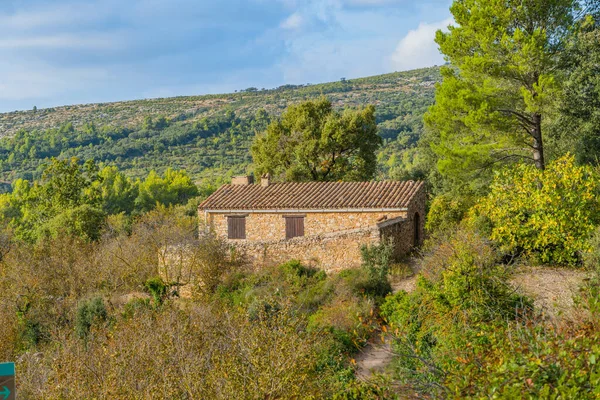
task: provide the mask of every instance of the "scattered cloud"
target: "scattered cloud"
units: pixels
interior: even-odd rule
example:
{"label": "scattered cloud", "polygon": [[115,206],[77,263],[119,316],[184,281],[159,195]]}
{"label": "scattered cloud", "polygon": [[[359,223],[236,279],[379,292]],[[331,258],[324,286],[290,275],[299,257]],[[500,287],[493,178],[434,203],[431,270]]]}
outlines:
{"label": "scattered cloud", "polygon": [[301,27],[304,21],[304,18],[300,14],[296,12],[291,15],[287,18],[281,23],[280,27],[284,29],[288,29],[292,30],[297,29]]}
{"label": "scattered cloud", "polygon": [[443,64],[443,57],[440,53],[437,45],[434,41],[436,32],[441,29],[446,29],[454,20],[450,18],[436,23],[420,23],[418,28],[410,31],[400,40],[391,56],[391,64],[397,70],[408,70],[426,66],[430,66]]}
{"label": "scattered cloud", "polygon": [[10,77],[10,79],[0,81],[0,101],[32,101],[32,107],[37,99],[43,101],[56,96],[65,95],[68,91],[72,92],[78,88],[97,88],[110,79],[110,75],[106,69],[98,67],[62,67],[58,68],[48,65],[39,64],[35,65],[16,63],[0,62],[0,75]]}
{"label": "scattered cloud", "polygon": [[62,34],[46,35],[24,37],[5,38],[0,38],[0,49],[23,49],[27,48],[46,49],[80,49],[97,50],[118,49],[123,48],[125,44],[122,39],[116,35],[108,34],[86,35]]}
{"label": "scattered cloud", "polygon": [[406,0],[224,0],[217,2],[206,0],[31,0],[24,2],[11,0],[7,2],[0,1],[0,111],[43,106],[129,99],[153,96],[225,92],[250,87],[274,87],[288,83],[312,83],[384,73],[391,70],[426,66],[441,62],[432,40],[434,32],[442,23],[430,23],[447,18],[449,0],[424,0],[417,2]]}

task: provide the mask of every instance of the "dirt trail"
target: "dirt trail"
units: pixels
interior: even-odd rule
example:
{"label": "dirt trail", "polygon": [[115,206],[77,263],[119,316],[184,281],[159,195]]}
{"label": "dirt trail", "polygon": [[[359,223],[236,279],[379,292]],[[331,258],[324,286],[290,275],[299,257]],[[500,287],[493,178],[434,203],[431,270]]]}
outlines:
{"label": "dirt trail", "polygon": [[[391,362],[393,358],[393,353],[391,348],[392,336],[386,335],[383,342],[380,336],[376,336],[360,351],[355,360],[357,364],[356,375],[360,380],[367,380],[375,374],[384,372]],[[392,276],[390,279],[393,293],[403,290],[410,293],[414,290],[416,283],[417,276],[414,272],[416,269],[416,264],[413,259],[408,263],[408,267],[413,271],[413,276],[400,278]]]}
{"label": "dirt trail", "polygon": [[526,267],[518,271],[511,280],[511,285],[521,292],[531,297],[534,301],[534,305],[537,309],[542,310],[549,318],[568,318],[577,312],[574,302],[574,298],[577,294],[587,275],[586,271],[559,268],[541,267]]}
{"label": "dirt trail", "polygon": [[385,342],[381,342],[381,338],[377,337],[378,343],[377,341],[369,343],[364,347],[358,355],[355,360],[357,364],[356,375],[360,380],[368,380],[374,373],[383,373],[392,360],[393,356],[391,345],[391,338],[387,337],[385,338]]}

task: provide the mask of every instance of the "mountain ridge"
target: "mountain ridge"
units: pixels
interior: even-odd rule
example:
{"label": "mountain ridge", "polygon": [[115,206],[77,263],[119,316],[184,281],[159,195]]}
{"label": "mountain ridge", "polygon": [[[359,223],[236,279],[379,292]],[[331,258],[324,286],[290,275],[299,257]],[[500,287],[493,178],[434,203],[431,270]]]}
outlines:
{"label": "mountain ridge", "polygon": [[274,89],[262,90],[250,88],[235,93],[202,95],[61,106],[51,108],[0,113],[0,180],[39,177],[45,163],[52,157],[63,158],[76,156],[82,159],[94,159],[104,164],[117,166],[130,176],[142,176],[152,169],[162,171],[169,167],[188,170],[196,180],[245,172],[250,165],[249,148],[254,136],[265,128],[269,121],[282,113],[288,105],[326,95],[337,109],[374,104],[380,134],[385,142],[380,158],[383,176],[387,174],[385,164],[394,154],[413,147],[422,131],[422,115],[433,102],[435,83],[441,80],[438,66],[422,69],[312,85],[284,85]]}

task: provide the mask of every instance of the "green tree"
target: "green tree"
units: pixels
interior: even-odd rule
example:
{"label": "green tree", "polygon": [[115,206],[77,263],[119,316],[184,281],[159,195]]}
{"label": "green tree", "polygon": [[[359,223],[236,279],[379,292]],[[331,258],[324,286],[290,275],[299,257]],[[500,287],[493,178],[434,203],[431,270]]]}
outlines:
{"label": "green tree", "polygon": [[558,146],[574,152],[579,163],[587,163],[600,164],[600,27],[590,18],[583,25],[581,30],[571,42],[564,58],[568,72],[560,98],[557,122],[553,127],[553,135],[561,142]]}
{"label": "green tree", "polygon": [[99,180],[95,181],[93,187],[94,190],[99,190],[102,201],[102,206],[105,212],[109,214],[116,214],[122,212],[129,214],[134,210],[134,202],[138,195],[138,187],[127,177],[114,166],[109,166],[102,169],[98,174]]}
{"label": "green tree", "polygon": [[184,204],[190,199],[198,195],[198,188],[191,180],[185,171],[176,171],[169,168],[165,173],[164,179],[154,171],[150,172],[144,181],[138,181],[139,193],[135,201],[135,206],[138,211],[142,212],[146,212],[155,208],[157,204],[168,205]]}
{"label": "green tree", "polygon": [[560,57],[578,24],[587,13],[598,7],[597,3],[576,0],[456,0],[450,8],[456,22],[447,33],[437,31],[436,41],[450,66],[442,68],[443,83],[438,86],[435,105],[431,107],[425,119],[427,125],[439,134],[439,139],[431,144],[439,157],[438,168],[446,175],[469,175],[462,180],[473,179],[473,172],[490,171],[491,167],[501,162],[530,159],[539,170],[545,168],[544,139],[543,130],[545,119],[552,109],[554,100],[559,92]]}
{"label": "green tree", "polygon": [[99,194],[97,191],[87,190],[97,178],[98,168],[93,160],[88,160],[82,165],[79,164],[79,159],[74,157],[69,160],[64,160],[52,159],[51,163],[44,171],[41,182],[41,189],[48,208],[54,208],[61,211],[67,208],[76,207],[83,204],[91,204],[99,202]]}
{"label": "green tree", "polygon": [[280,119],[272,122],[264,134],[257,137],[252,147],[252,154],[257,174],[269,173],[277,179],[291,181],[310,181],[367,180],[372,179],[376,171],[376,151],[383,141],[378,137],[373,105],[360,110],[349,110],[339,113],[334,110],[330,101],[324,98],[314,101],[309,101],[288,107]]}
{"label": "green tree", "polygon": [[106,217],[106,215],[101,209],[86,204],[77,207],[64,210],[39,227],[37,231],[38,237],[51,237],[56,238],[62,235],[66,235],[81,238],[88,241],[96,241],[100,238]]}

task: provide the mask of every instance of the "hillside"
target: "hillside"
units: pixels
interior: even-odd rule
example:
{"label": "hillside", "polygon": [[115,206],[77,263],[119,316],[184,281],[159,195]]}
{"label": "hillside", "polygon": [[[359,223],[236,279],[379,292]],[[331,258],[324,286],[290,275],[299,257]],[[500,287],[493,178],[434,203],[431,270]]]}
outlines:
{"label": "hillside", "polygon": [[0,114],[0,180],[9,181],[19,178],[33,179],[39,176],[49,157],[76,157],[118,166],[130,176],[138,177],[153,169],[161,171],[169,167],[187,170],[197,181],[207,177],[212,180],[246,170],[251,161],[248,149],[256,133],[264,129],[272,117],[278,115],[291,103],[326,95],[338,108],[362,106],[368,104],[376,104],[378,125],[385,144],[380,155],[380,176],[390,176],[395,168],[402,168],[401,156],[390,159],[391,154],[413,147],[422,131],[422,115],[433,101],[435,82],[440,80],[439,69],[434,67],[417,70],[315,85],[288,85],[270,90],[247,89],[236,93],[68,106]]}

